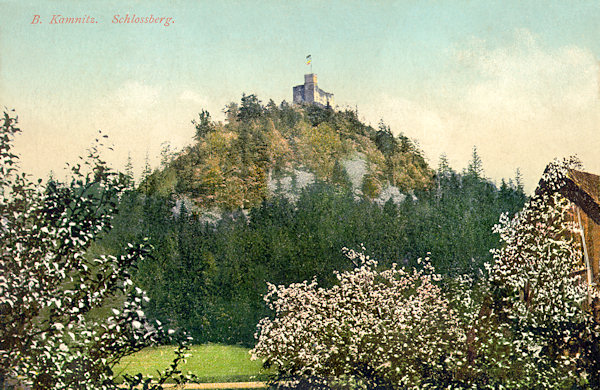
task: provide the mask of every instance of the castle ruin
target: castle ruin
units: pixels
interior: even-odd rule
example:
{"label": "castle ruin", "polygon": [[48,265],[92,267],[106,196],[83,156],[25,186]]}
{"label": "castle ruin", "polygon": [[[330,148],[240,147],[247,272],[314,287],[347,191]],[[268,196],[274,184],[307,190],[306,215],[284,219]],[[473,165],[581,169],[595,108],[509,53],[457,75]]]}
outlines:
{"label": "castle ruin", "polygon": [[333,94],[324,91],[317,86],[317,75],[313,73],[309,74],[305,74],[304,77],[305,81],[303,85],[298,85],[293,88],[293,103],[296,104],[308,103],[317,105],[323,107],[333,107]]}

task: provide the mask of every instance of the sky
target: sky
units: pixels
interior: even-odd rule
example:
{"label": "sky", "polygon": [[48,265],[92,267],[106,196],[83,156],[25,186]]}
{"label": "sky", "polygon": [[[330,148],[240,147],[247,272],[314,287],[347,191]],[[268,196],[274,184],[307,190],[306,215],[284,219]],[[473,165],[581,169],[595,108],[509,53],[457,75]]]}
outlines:
{"label": "sky", "polygon": [[[353,1],[272,0],[240,1],[46,1],[0,0],[0,106],[16,110],[23,133],[15,140],[23,169],[35,176],[60,175],[66,162],[75,161],[92,143],[99,130],[108,135],[114,149],[104,157],[121,170],[131,154],[136,175],[142,171],[146,154],[157,167],[165,141],[178,150],[190,144],[195,131],[191,122],[203,108],[209,111],[214,119],[223,120],[223,106],[253,92],[264,102],[292,101],[292,86],[303,83],[303,74],[311,72],[304,59],[310,54],[320,88],[333,93],[339,108],[357,110],[360,118],[375,127],[382,118],[396,134],[402,133],[415,140],[434,169],[444,152],[455,170],[460,171],[467,165],[476,146],[487,177],[496,182],[513,177],[519,167],[529,193],[534,189],[548,161],[577,154],[587,171],[600,174],[600,102],[599,97],[600,1]],[[113,23],[134,13],[136,17],[166,18],[159,24]],[[73,24],[51,23],[65,17],[79,17],[93,23]]]}

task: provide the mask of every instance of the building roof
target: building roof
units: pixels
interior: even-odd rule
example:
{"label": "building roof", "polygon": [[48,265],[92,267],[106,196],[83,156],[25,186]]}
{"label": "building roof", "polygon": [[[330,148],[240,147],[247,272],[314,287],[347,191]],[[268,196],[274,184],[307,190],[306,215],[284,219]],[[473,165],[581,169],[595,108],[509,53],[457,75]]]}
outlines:
{"label": "building roof", "polygon": [[563,184],[557,189],[553,191],[542,178],[536,190],[536,194],[555,191],[559,193],[582,209],[596,224],[600,225],[600,176],[593,174],[569,168]]}

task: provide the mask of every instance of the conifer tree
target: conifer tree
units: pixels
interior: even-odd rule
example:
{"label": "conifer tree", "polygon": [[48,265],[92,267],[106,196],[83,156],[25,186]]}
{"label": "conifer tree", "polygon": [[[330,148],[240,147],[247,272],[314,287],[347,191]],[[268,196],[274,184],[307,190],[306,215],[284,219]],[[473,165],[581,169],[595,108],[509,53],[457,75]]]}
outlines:
{"label": "conifer tree", "polygon": [[125,166],[125,173],[126,175],[129,179],[132,187],[136,186],[135,185],[135,180],[134,175],[133,164],[131,156],[131,152],[128,152],[127,162]]}
{"label": "conifer tree", "polygon": [[452,168],[451,168],[446,154],[442,153],[440,156],[438,164],[437,173],[439,177],[445,177],[451,174],[452,172]]}
{"label": "conifer tree", "polygon": [[148,193],[150,188],[149,182],[149,178],[152,173],[152,171],[149,160],[149,155],[148,151],[146,151],[144,168],[142,172],[140,183],[143,183],[144,190],[147,194]]}
{"label": "conifer tree", "polygon": [[475,145],[473,148],[471,161],[469,163],[467,169],[467,174],[475,178],[481,179],[484,178],[483,164],[481,159],[477,151],[477,147]]}
{"label": "conifer tree", "polygon": [[520,170],[520,168],[517,168],[515,173],[515,177],[514,184],[517,190],[523,193],[524,193],[524,187],[522,174]]}
{"label": "conifer tree", "polygon": [[169,141],[166,141],[161,144],[161,169],[165,169],[173,159],[175,155],[175,151],[172,148]]}
{"label": "conifer tree", "polygon": [[152,172],[151,166],[149,160],[149,153],[150,152],[146,151],[144,169],[142,173],[142,180],[145,180]]}
{"label": "conifer tree", "polygon": [[203,109],[199,115],[199,121],[192,120],[192,125],[193,123],[196,129],[196,133],[193,138],[197,141],[202,139],[209,133],[215,129],[211,121],[211,117],[209,112]]}

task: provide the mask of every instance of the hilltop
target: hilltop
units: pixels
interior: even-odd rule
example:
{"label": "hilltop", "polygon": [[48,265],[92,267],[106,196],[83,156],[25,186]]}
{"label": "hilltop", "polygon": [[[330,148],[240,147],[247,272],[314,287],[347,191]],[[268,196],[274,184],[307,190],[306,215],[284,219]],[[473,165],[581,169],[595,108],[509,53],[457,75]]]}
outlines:
{"label": "hilltop", "polygon": [[433,172],[414,143],[404,135],[394,136],[388,126],[381,122],[377,129],[361,122],[356,111],[334,109],[310,104],[292,105],[284,102],[277,106],[272,100],[264,106],[255,95],[243,95],[239,104],[232,102],[225,107],[226,123],[213,121],[209,112],[202,110],[197,120],[192,121],[196,129],[195,142],[173,157],[171,161],[141,182],[141,189],[150,194],[174,194],[189,201],[192,210],[220,209],[224,210],[249,209],[275,193],[284,193],[293,197],[306,183],[318,181],[334,184],[350,190],[358,197],[385,202],[391,196],[399,197],[400,193],[427,188],[432,184]]}

